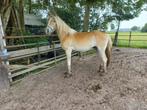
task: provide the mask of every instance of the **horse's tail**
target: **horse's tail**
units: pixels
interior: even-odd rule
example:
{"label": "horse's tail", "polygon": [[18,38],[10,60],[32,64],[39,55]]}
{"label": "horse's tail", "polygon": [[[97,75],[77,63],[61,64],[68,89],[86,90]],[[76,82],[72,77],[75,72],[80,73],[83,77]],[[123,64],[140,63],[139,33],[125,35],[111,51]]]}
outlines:
{"label": "horse's tail", "polygon": [[107,66],[109,66],[111,58],[112,48],[112,41],[110,37],[111,36],[108,36],[108,40],[106,49],[105,54],[106,52],[107,62]]}

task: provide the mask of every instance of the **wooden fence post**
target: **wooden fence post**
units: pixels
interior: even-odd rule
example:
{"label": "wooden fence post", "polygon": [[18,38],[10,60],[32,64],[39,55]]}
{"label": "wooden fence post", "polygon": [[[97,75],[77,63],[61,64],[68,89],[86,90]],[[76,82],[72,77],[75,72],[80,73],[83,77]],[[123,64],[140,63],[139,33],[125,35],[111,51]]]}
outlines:
{"label": "wooden fence post", "polygon": [[37,46],[38,56],[37,54],[38,58],[38,63],[40,63],[41,59],[40,55],[40,51],[39,46],[40,48],[40,44],[41,43],[37,42]]}
{"label": "wooden fence post", "polygon": [[131,32],[130,30],[129,38],[129,42],[128,46],[130,47],[131,39]]}
{"label": "wooden fence post", "polygon": [[5,66],[3,65],[7,64],[5,65],[9,65],[9,62],[7,58],[8,58],[8,56],[7,49],[5,49],[6,43],[5,39],[3,39],[4,35],[4,33],[2,23],[1,16],[0,14],[0,89],[3,88],[7,88],[9,85],[8,75],[12,74],[8,72],[8,68]]}
{"label": "wooden fence post", "polygon": [[57,56],[56,49],[55,45],[56,46],[55,42],[53,42],[53,48],[54,54],[55,66],[57,63],[57,57],[56,59]]}
{"label": "wooden fence post", "polygon": [[[4,37],[4,31],[3,31],[3,27],[2,27],[2,20],[1,20],[1,16],[0,16],[0,52],[1,52],[1,57],[5,57],[4,59],[6,60],[3,60],[2,63],[9,65],[9,61],[5,58],[8,57],[7,49],[5,47],[6,46],[6,40],[3,38]],[[3,55],[3,56],[2,56]],[[3,58],[2,59],[3,59]]]}

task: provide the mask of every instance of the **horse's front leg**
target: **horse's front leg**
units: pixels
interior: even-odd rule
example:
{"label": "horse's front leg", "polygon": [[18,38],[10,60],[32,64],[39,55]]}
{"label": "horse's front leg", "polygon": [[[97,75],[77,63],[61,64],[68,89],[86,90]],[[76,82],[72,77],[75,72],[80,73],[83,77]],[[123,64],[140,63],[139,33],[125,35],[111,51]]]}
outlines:
{"label": "horse's front leg", "polygon": [[68,72],[65,73],[65,77],[71,77],[72,76],[71,67],[71,59],[72,49],[67,49],[66,52],[67,60]]}

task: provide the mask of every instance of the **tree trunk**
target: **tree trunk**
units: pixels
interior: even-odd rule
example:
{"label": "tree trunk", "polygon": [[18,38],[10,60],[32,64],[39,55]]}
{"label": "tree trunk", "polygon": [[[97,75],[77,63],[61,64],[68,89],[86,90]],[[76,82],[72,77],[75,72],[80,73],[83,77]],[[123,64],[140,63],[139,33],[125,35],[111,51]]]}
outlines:
{"label": "tree trunk", "polygon": [[118,42],[118,34],[120,26],[120,19],[118,22],[118,26],[117,30],[115,34],[114,43],[113,41],[113,46],[117,46]]}
{"label": "tree trunk", "polygon": [[2,20],[3,26],[4,31],[5,31],[7,26],[10,15],[12,5],[12,1],[10,0],[4,0],[2,1],[0,0],[0,12]]}
{"label": "tree trunk", "polygon": [[29,1],[29,14],[33,13],[32,12],[32,4],[31,0],[27,0]]}
{"label": "tree trunk", "polygon": [[19,11],[18,9],[19,15],[20,24],[21,30],[21,34],[22,32],[22,35],[25,30],[24,17],[24,0],[19,0]]}
{"label": "tree trunk", "polygon": [[83,26],[83,31],[86,32],[87,32],[89,27],[89,23],[90,11],[90,6],[91,5],[87,4],[85,6],[85,12]]}

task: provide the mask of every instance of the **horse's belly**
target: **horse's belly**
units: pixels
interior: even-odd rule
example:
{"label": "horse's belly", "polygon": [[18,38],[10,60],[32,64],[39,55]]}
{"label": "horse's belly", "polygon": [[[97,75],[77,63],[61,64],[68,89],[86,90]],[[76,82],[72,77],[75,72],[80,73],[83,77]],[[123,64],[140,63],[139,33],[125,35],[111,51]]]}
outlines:
{"label": "horse's belly", "polygon": [[80,51],[84,52],[90,50],[92,47],[88,48],[75,48],[72,50]]}
{"label": "horse's belly", "polygon": [[83,51],[88,51],[89,50],[95,46],[95,44],[90,44],[88,45],[75,45],[73,48],[73,50],[80,51],[85,52]]}
{"label": "horse's belly", "polygon": [[[87,51],[94,47],[94,46],[96,46],[96,40],[95,40],[95,37],[91,37],[90,39],[86,39],[86,38],[82,40],[79,40],[79,41],[75,41],[72,43],[72,46],[73,46],[73,50],[76,50],[76,51]],[[86,39],[86,40],[85,39]]]}

